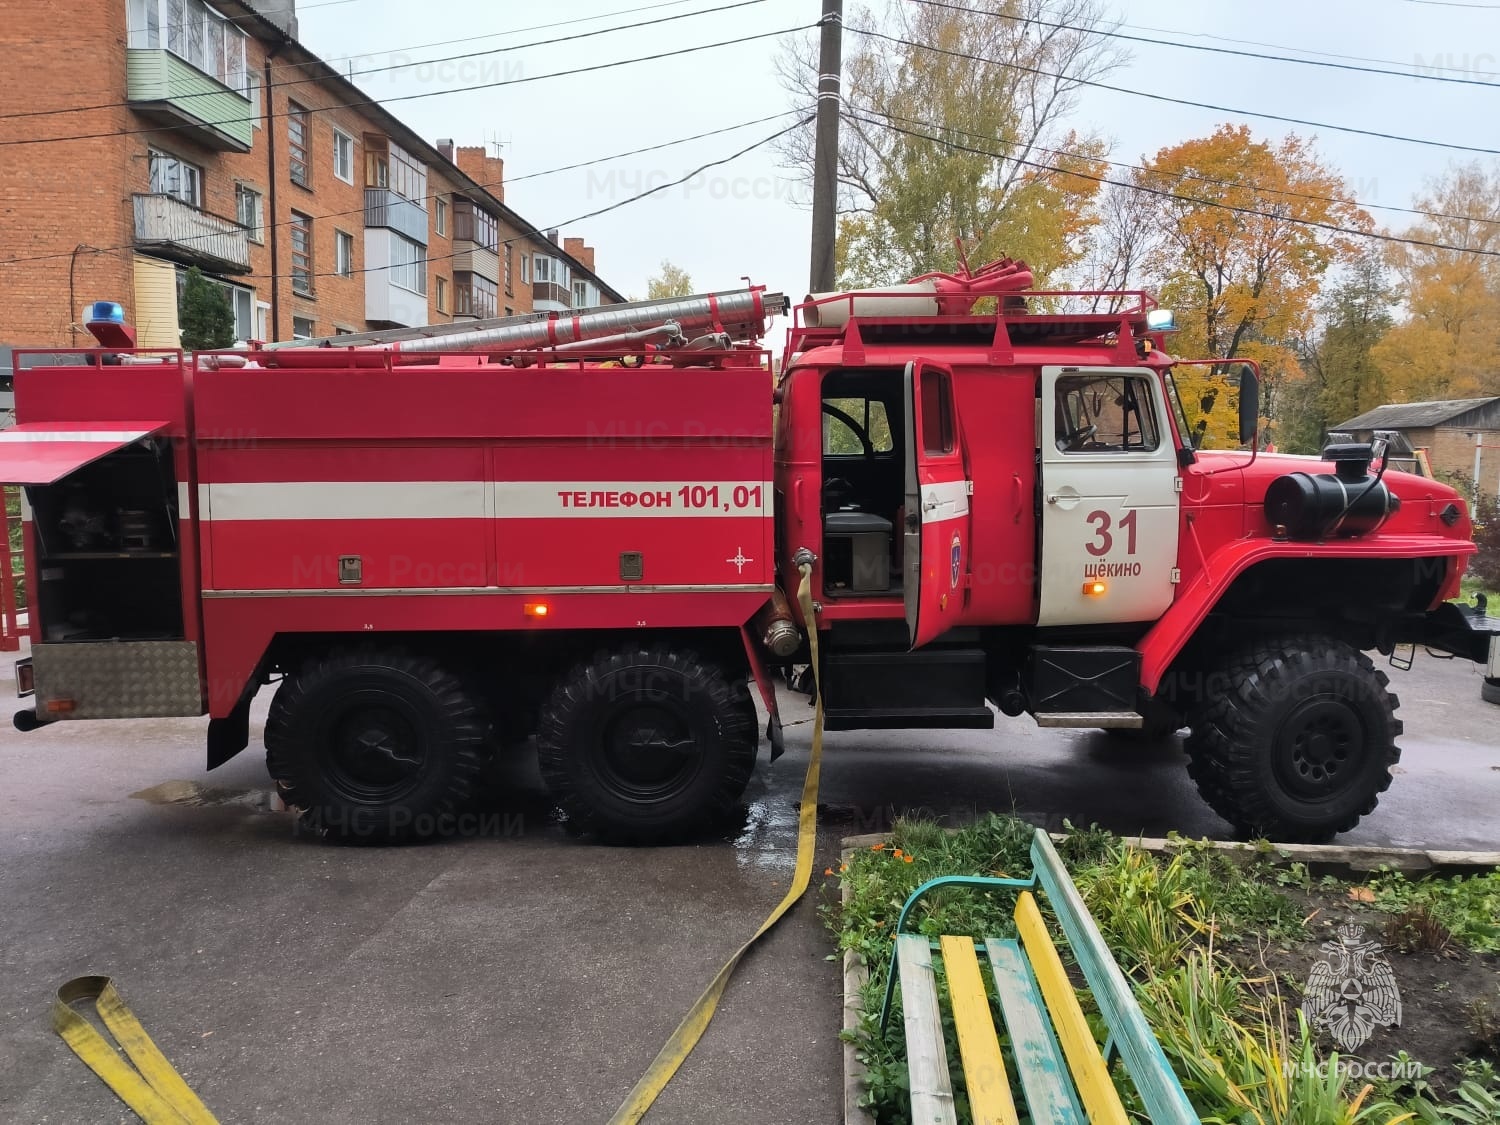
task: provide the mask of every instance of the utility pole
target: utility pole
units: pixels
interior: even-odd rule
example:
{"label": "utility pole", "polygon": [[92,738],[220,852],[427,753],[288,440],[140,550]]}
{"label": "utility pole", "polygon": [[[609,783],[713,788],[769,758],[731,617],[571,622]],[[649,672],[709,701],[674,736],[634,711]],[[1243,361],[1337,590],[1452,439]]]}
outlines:
{"label": "utility pole", "polygon": [[841,103],[841,49],[843,0],[823,0],[816,115],[815,162],[813,185],[810,284],[810,292],[828,292],[835,288],[835,251],[837,184],[837,165]]}

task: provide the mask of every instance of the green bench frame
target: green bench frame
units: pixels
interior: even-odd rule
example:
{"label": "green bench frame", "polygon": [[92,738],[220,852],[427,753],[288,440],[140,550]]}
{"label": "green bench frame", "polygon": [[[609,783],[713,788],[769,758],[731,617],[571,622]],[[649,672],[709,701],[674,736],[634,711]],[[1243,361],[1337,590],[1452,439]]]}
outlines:
{"label": "green bench frame", "polygon": [[[1009,1125],[1017,1120],[1011,1082],[1002,1058],[977,955],[984,954],[995,977],[1000,1011],[1011,1038],[1018,1086],[1035,1125],[1093,1125],[1127,1120],[1108,1075],[1108,1060],[1119,1055],[1154,1125],[1198,1125],[1199,1121],[1133,994],[1045,831],[1036,829],[1031,849],[1033,873],[1029,879],[953,876],[932,879],[915,889],[899,916],[880,1022],[883,1033],[889,1020],[896,981],[901,979],[914,1125],[948,1125],[956,1120],[933,963],[934,952],[941,952],[947,970],[965,1083],[976,1125]],[[936,943],[905,929],[916,903],[935,889],[952,886],[1012,890],[1016,895],[1017,939],[948,937]],[[1038,889],[1045,894],[1110,1033],[1102,1051],[1090,1032],[1033,896]]]}

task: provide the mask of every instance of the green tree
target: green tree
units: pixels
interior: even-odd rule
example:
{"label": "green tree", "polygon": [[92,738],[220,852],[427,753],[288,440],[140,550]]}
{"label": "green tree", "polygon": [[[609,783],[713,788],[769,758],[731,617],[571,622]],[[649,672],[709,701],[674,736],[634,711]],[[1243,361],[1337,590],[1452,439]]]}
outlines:
{"label": "green tree", "polygon": [[689,272],[664,259],[661,264],[661,272],[647,281],[647,299],[654,300],[692,295],[694,291],[692,281]]}
{"label": "green tree", "polygon": [[1319,308],[1320,329],[1298,352],[1306,379],[1282,399],[1278,430],[1284,452],[1316,452],[1328,428],[1388,401],[1387,379],[1374,354],[1376,347],[1392,328],[1391,304],[1395,301],[1380,256],[1368,249],[1353,261],[1346,276],[1327,293]]}
{"label": "green tree", "polygon": [[[1080,136],[1063,124],[1075,106],[1080,82],[1108,72],[1124,59],[1118,43],[1094,32],[1103,29],[1105,11],[1100,0],[976,0],[955,5],[892,3],[880,15],[862,11],[852,19],[845,41],[846,60],[838,171],[840,189],[837,264],[840,286],[854,287],[896,283],[922,273],[956,268],[958,239],[974,264],[1005,256],[1027,260],[1040,279],[1068,267],[1084,254],[1094,195],[1107,146],[1100,139]],[[790,48],[779,62],[783,82],[799,106],[816,102],[817,51],[809,40]],[[809,183],[814,160],[811,126],[787,135],[782,154]]]}
{"label": "green tree", "polygon": [[231,347],[235,342],[234,311],[228,295],[223,287],[207,279],[196,266],[188,271],[179,302],[179,316],[182,346],[190,351]]}

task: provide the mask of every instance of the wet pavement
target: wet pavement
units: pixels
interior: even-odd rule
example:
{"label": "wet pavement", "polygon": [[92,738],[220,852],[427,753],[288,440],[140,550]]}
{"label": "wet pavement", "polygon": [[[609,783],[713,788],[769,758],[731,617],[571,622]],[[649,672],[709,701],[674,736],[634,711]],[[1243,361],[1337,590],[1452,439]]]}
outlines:
{"label": "wet pavement", "polygon": [[[260,755],[253,749],[212,775],[203,772],[201,721],[92,723],[0,737],[0,1119],[9,1122],[110,1122],[134,1120],[48,1030],[51,990],[81,972],[111,973],[159,1043],[224,1122],[605,1122],[714,971],[780,898],[792,868],[798,798],[811,728],[804,702],[785,698],[789,754],[751,780],[743,822],[723,839],[652,850],[594,847],[570,838],[552,814],[533,764],[521,756],[506,766],[494,803],[469,839],[394,849],[337,848],[300,836],[272,799]],[[1176,740],[1140,747],[1091,732],[1041,731],[1027,720],[1003,720],[996,732],[841,732],[828,736],[818,872],[835,857],[839,837],[887,827],[893,811],[920,808],[958,821],[990,809],[1133,832],[1222,835],[1228,830],[1195,796]],[[831,1123],[840,1120],[839,973],[816,911],[832,890],[817,888],[742,966],[703,1042],[646,1120],[650,1123]],[[1391,673],[1407,727],[1401,777],[1349,842],[1500,850],[1500,707],[1481,703],[1471,667],[1422,657],[1410,673]]]}

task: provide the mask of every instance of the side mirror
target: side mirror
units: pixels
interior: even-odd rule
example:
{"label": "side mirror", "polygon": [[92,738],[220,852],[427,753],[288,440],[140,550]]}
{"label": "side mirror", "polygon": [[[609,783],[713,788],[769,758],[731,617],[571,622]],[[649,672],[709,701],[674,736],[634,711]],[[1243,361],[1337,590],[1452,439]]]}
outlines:
{"label": "side mirror", "polygon": [[1259,381],[1253,367],[1247,364],[1240,366],[1238,390],[1238,417],[1239,441],[1243,444],[1252,440],[1258,430],[1259,418]]}

